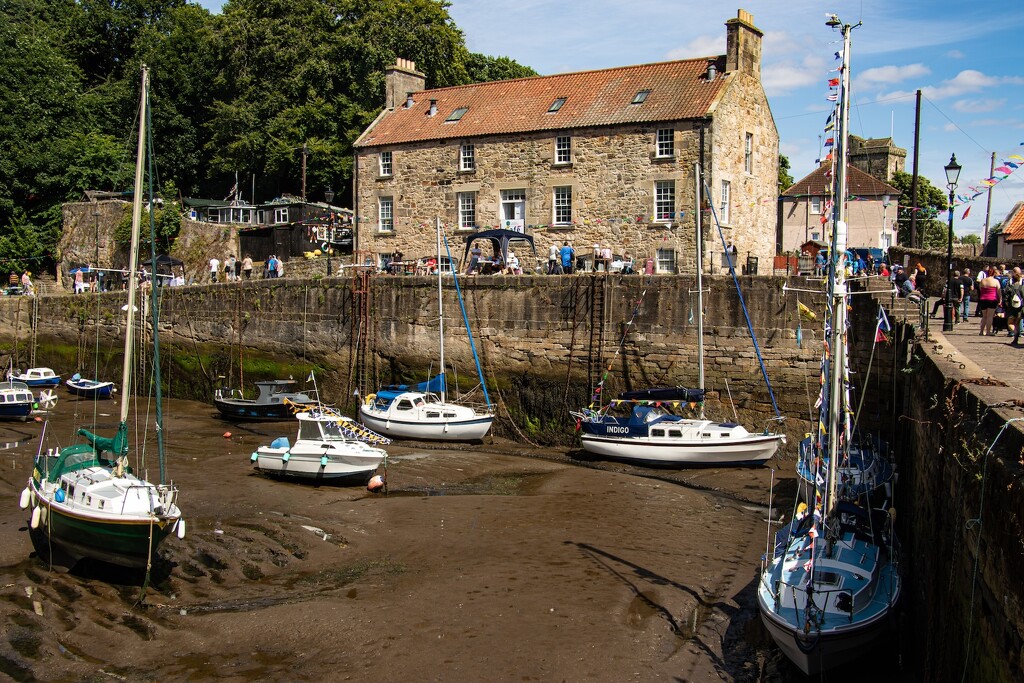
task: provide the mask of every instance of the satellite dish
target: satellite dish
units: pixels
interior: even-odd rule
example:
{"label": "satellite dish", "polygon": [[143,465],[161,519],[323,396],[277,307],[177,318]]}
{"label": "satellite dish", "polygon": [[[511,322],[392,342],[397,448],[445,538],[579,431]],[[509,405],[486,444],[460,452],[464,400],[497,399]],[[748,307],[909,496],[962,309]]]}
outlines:
{"label": "satellite dish", "polygon": [[56,405],[58,398],[55,392],[49,389],[47,389],[40,392],[39,397],[39,403],[44,410],[51,410]]}

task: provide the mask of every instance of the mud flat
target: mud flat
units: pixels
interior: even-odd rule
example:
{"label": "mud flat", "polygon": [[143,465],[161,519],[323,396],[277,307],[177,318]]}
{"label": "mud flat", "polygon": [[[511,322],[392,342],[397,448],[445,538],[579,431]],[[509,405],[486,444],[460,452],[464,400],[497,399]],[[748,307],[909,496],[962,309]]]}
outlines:
{"label": "mud flat", "polygon": [[[35,551],[17,498],[28,478],[42,423],[0,423],[0,505],[0,675],[21,681],[138,680],[365,680],[514,681],[784,680],[788,673],[760,627],[753,592],[763,549],[770,469],[700,470],[675,474],[624,467],[581,466],[557,452],[526,449],[511,443],[488,444],[484,450],[389,447],[388,495],[369,494],[361,484],[319,486],[275,481],[254,472],[248,460],[255,447],[279,435],[295,436],[290,422],[241,429],[217,419],[211,406],[172,400],[167,409],[168,473],[181,488],[180,503],[188,523],[187,539],[168,538],[147,589],[138,576],[83,562],[71,572],[52,566]],[[47,424],[48,446],[71,443],[74,427],[94,421],[113,429],[116,407],[63,399]],[[152,480],[158,476],[154,450],[145,463]]]}

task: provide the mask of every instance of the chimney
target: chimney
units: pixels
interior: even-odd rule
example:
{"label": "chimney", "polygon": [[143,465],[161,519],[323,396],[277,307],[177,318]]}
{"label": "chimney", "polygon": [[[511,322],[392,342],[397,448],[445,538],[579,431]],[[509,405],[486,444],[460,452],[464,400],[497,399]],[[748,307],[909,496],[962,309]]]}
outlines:
{"label": "chimney", "polygon": [[405,108],[407,109],[412,108],[415,103],[413,97],[413,92],[407,92],[406,97]]}
{"label": "chimney", "polygon": [[[412,93],[421,91],[425,89],[425,74],[416,70],[415,62],[402,58],[397,58],[396,63],[385,70],[386,82],[386,109],[394,110],[400,101],[403,93]],[[407,94],[406,103],[409,99]]]}
{"label": "chimney", "polygon": [[430,104],[429,108],[428,115],[432,117],[437,113],[437,99],[430,99]]}
{"label": "chimney", "polygon": [[760,70],[763,32],[756,27],[753,22],[753,16],[745,10],[739,8],[736,19],[731,19],[726,22],[727,31],[726,72],[741,71],[760,80]]}

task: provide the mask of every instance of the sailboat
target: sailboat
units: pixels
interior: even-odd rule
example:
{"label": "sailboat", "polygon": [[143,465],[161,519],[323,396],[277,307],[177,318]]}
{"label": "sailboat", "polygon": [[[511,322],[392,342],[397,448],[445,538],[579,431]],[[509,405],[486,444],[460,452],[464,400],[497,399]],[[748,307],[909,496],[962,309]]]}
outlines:
{"label": "sailboat", "polygon": [[[851,25],[842,25],[834,15],[828,25],[842,28],[844,44],[836,133],[839,142],[834,171],[833,229],[828,267],[825,333],[822,374],[825,378],[819,403],[818,429],[813,439],[814,460],[827,470],[815,473],[815,490],[808,503],[799,503],[792,522],[776,534],[774,547],[767,547],[757,592],[762,621],[780,649],[804,674],[811,675],[871,656],[870,643],[887,631],[902,585],[898,569],[898,546],[893,527],[894,510],[874,506],[870,500],[845,500],[839,489],[840,463],[848,462],[853,442],[847,344],[848,291],[844,275],[847,243],[845,216],[850,37]],[[860,440],[858,448],[871,448],[871,440]]]}
{"label": "sailboat", "polygon": [[[437,269],[437,290],[439,321],[440,373],[426,381],[413,385],[388,385],[367,396],[360,407],[360,421],[372,430],[390,437],[425,440],[456,441],[479,441],[487,434],[494,420],[494,409],[489,397],[459,288],[456,269],[452,268],[451,272],[473,354],[485,404],[481,406],[472,405],[463,400],[451,401],[448,394],[445,361],[445,333],[443,303],[442,267],[439,261]],[[437,251],[441,254],[442,237],[441,222],[437,219]],[[449,264],[452,255],[448,252]]]}
{"label": "sailboat", "polygon": [[[31,527],[44,535],[47,542],[59,547],[73,559],[90,558],[132,568],[150,568],[159,543],[172,532],[184,539],[185,523],[176,502],[178,491],[173,484],[164,484],[159,376],[156,380],[157,431],[160,450],[160,484],[150,483],[133,473],[128,464],[128,421],[133,365],[134,325],[131,319],[139,284],[137,268],[140,236],[143,183],[147,153],[149,114],[149,71],[143,66],[141,84],[141,101],[130,254],[130,265],[122,379],[122,393],[118,428],[114,437],[103,437],[80,428],[77,433],[86,439],[84,443],[37,453],[32,476],[22,493],[20,503],[23,509],[31,508]],[[153,305],[154,363],[159,368],[156,315],[158,307]],[[150,200],[152,204],[152,175],[150,171]]]}
{"label": "sailboat", "polygon": [[[787,440],[784,434],[771,432],[767,429],[759,433],[752,433],[738,423],[714,421],[705,417],[703,407],[705,392],[703,333],[702,233],[700,211],[696,211],[696,256],[698,372],[699,388],[663,387],[624,392],[608,404],[572,412],[582,432],[581,443],[585,452],[600,457],[665,466],[701,466],[756,465],[770,459]],[[700,406],[699,418],[688,418],[673,413],[673,407],[688,404]],[[700,206],[702,181],[700,164],[695,164],[696,206]],[[613,412],[625,408],[629,411],[624,417]],[[594,398],[599,402],[602,395],[598,390]]]}

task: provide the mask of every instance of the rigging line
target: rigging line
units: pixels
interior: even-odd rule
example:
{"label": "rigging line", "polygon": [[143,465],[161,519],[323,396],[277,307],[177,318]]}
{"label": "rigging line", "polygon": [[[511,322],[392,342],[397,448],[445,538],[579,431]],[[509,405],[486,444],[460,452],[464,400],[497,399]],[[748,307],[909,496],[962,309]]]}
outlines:
{"label": "rigging line", "polygon": [[984,454],[984,458],[980,488],[980,495],[978,517],[968,521],[967,529],[978,527],[974,552],[974,565],[972,575],[971,594],[969,612],[969,618],[962,681],[966,681],[969,666],[971,646],[973,639],[974,607],[976,596],[977,577],[979,572],[980,548],[982,537],[982,518],[984,507],[987,472],[989,457],[997,443],[1011,423],[1022,421],[1024,417],[1018,417],[1007,420],[1003,425]]}
{"label": "rigging line", "polygon": [[[453,280],[469,342],[470,348],[472,353],[487,406],[490,407],[491,403],[488,393],[486,384],[476,349],[475,344],[458,281],[458,276],[456,271],[445,231],[442,229],[441,233],[452,274]],[[439,261],[436,267],[440,270],[441,265]],[[443,366],[440,371],[444,372]]]}
{"label": "rigging line", "polygon": [[[777,421],[783,419],[780,412],[767,372],[766,366],[757,340],[746,304],[739,283],[735,270],[732,255],[728,248],[717,212],[713,204],[708,203],[718,231],[723,250],[727,257],[729,265],[729,271],[734,283],[748,329],[755,351],[763,378],[766,383]],[[712,195],[706,181],[702,180],[702,184],[708,197]]]}
{"label": "rigging line", "polygon": [[941,109],[932,101],[926,96],[922,95],[922,99],[930,105],[951,124],[960,132],[983,151],[987,154],[989,154],[993,151],[987,149],[982,145],[963,129]]}
{"label": "rigging line", "polygon": [[[608,364],[609,369],[614,366],[615,362],[622,351],[626,340],[633,328],[635,320],[640,311],[641,306],[647,292],[647,285],[652,283],[648,281],[633,308],[630,318],[626,323],[619,343],[611,359]],[[605,372],[597,386],[603,389],[604,382],[608,373]],[[603,397],[603,391],[596,392],[598,396],[599,410]],[[593,399],[590,404],[593,406]]]}

